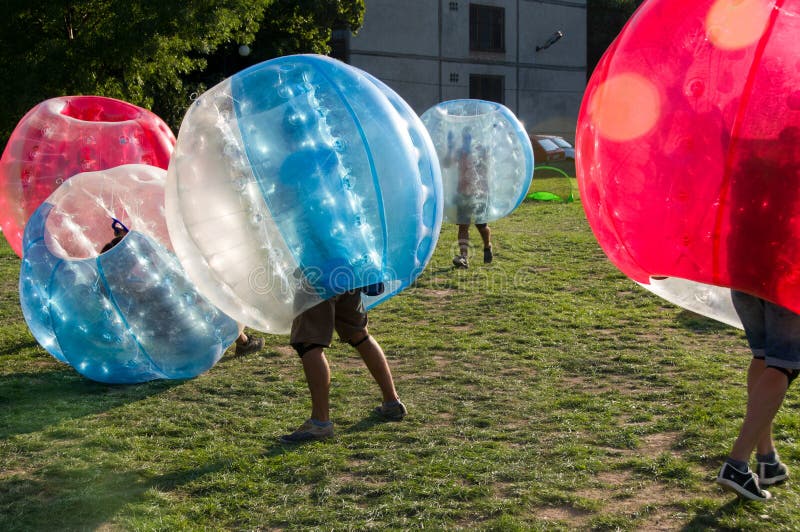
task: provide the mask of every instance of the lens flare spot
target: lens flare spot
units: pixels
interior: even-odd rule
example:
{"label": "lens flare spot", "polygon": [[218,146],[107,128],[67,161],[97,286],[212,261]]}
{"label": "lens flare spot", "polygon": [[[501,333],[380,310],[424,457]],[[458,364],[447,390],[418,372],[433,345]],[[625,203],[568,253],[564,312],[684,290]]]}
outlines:
{"label": "lens flare spot", "polygon": [[661,113],[661,101],[658,88],[650,81],[641,75],[633,73],[623,73],[608,79],[598,86],[589,103],[589,112],[593,123],[601,135],[613,141],[629,141],[645,135],[657,122]]}
{"label": "lens flare spot", "polygon": [[709,39],[715,46],[724,50],[736,50],[752,45],[761,38],[767,26],[771,10],[771,3],[764,0],[717,0],[708,12],[705,22],[706,33]]}

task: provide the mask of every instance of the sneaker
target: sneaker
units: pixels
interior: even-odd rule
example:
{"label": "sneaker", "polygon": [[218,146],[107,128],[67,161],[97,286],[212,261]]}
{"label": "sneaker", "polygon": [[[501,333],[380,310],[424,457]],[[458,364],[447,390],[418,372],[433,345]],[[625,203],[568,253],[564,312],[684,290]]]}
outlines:
{"label": "sneaker", "polygon": [[759,487],[758,476],[748,468],[747,472],[742,472],[729,463],[725,462],[722,467],[715,481],[725,489],[737,493],[740,497],[745,498],[750,500],[763,501],[770,499],[772,495],[767,490],[763,490]]}
{"label": "sneaker", "polygon": [[399,401],[388,403],[384,403],[373,410],[376,415],[386,420],[395,421],[401,421],[407,414],[407,410],[403,403]]}
{"label": "sneaker", "polygon": [[453,260],[453,263],[456,268],[463,269],[467,269],[468,267],[467,258],[463,256],[459,255],[460,256],[456,256]]}
{"label": "sneaker", "polygon": [[491,247],[487,248],[484,248],[483,257],[484,263],[487,264],[491,263],[493,259],[493,252]]}
{"label": "sneaker", "polygon": [[775,462],[757,462],[757,472],[759,479],[759,483],[762,485],[771,485],[779,483],[788,478],[789,474],[788,467],[779,460]]}
{"label": "sneaker", "polygon": [[243,344],[236,343],[235,356],[241,356],[249,354],[260,351],[264,345],[264,339],[259,337],[249,336],[247,342]]}
{"label": "sneaker", "polygon": [[333,426],[332,422],[320,425],[321,423],[309,418],[300,427],[290,434],[283,435],[278,439],[282,443],[288,444],[295,443],[302,443],[310,441],[327,439],[334,435]]}

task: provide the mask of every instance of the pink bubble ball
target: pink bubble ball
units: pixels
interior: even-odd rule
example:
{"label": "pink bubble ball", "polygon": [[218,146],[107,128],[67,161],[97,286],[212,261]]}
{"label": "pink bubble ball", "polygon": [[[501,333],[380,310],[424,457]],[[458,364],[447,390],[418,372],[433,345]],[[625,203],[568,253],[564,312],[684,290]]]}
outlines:
{"label": "pink bubble ball", "polygon": [[154,113],[124,101],[98,96],[63,96],[41,102],[25,115],[12,133],[0,160],[0,226],[7,241],[17,255],[21,257],[22,237],[27,221],[39,205],[63,182],[78,173],[103,170],[125,164],[144,164],[166,169],[175,145],[175,137],[167,125]]}

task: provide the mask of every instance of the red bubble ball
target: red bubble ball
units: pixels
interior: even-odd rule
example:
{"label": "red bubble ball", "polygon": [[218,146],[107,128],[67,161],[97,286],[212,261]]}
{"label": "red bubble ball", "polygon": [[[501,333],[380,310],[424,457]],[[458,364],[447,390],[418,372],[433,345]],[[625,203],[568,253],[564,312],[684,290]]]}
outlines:
{"label": "red bubble ball", "polygon": [[605,54],[590,79],[580,110],[576,140],[577,170],[582,201],[592,230],[611,261],[632,279],[647,286],[651,277],[674,277],[714,286],[739,289],[800,312],[800,48],[800,0],[649,0],[640,7]]}
{"label": "red bubble ball", "polygon": [[66,96],[47,100],[37,105],[26,114],[13,131],[0,160],[0,225],[7,240],[14,251],[21,256],[22,236],[26,222],[36,209],[61,183],[78,173],[103,170],[125,164],[145,164],[166,169],[175,144],[175,137],[166,124],[152,112],[126,102],[110,98],[94,96]]}

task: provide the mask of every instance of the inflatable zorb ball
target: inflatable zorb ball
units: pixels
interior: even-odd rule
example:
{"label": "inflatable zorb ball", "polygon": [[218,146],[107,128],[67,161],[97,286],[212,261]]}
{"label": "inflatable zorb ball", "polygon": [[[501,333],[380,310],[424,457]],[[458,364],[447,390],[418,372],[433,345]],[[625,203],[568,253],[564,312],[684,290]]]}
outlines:
{"label": "inflatable zorb ball", "polygon": [[362,71],[324,56],[301,55],[278,58],[250,67],[209,90],[194,102],[182,122],[175,152],[169,168],[166,198],[168,228],[178,258],[200,291],[228,315],[256,329],[276,333],[287,332],[295,315],[323,300],[352,289],[383,284],[383,292],[365,300],[368,308],[409,286],[429,262],[437,240],[442,218],[441,179],[433,145],[422,123],[409,106],[386,85]]}
{"label": "inflatable zorb ball", "polygon": [[444,101],[427,110],[421,117],[433,140],[441,166],[444,194],[444,221],[458,224],[485,223],[505,217],[518,207],[528,192],[533,174],[534,158],[531,142],[523,126],[509,109],[498,103],[472,99]]}
{"label": "inflatable zorb ball", "polygon": [[[78,174],[62,185],[35,211],[26,227],[20,277],[20,301],[25,319],[36,340],[57,359],[70,365],[86,378],[105,383],[136,383],[156,379],[180,379],[193,377],[211,368],[238,336],[238,325],[198,294],[170,250],[163,209],[165,170],[145,165],[125,165],[104,171]],[[112,224],[130,229],[111,249],[101,252],[115,235]]]}
{"label": "inflatable zorb ball", "polygon": [[611,261],[632,279],[673,302],[728,323],[741,325],[730,303],[729,288],[745,291],[800,313],[800,67],[800,0],[649,0],[640,7],[602,58],[589,82],[580,111],[576,144],[578,178],[582,202],[595,236]]}
{"label": "inflatable zorb ball", "polygon": [[13,131],[0,160],[0,225],[7,240],[18,256],[22,256],[22,236],[26,222],[42,202],[62,183],[74,175],[82,172],[103,170],[124,164],[145,164],[166,169],[175,141],[174,135],[159,117],[147,110],[116,99],[94,96],[65,96],[47,100],[37,105],[26,114]]}

